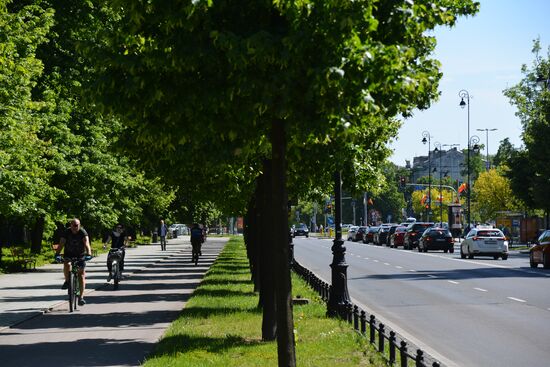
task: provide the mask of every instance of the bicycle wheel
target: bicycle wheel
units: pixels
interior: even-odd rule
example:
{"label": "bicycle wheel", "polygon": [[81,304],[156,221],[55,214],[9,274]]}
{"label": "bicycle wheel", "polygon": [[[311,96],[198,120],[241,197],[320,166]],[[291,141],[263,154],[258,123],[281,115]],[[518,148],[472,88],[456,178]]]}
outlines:
{"label": "bicycle wheel", "polygon": [[73,291],[72,298],[73,296],[73,309],[76,310],[77,310],[77,308],[78,298],[80,294],[79,283],[79,278],[77,273],[72,273]]}
{"label": "bicycle wheel", "polygon": [[114,283],[114,289],[117,290],[118,288],[120,277],[119,266],[118,262],[114,262],[112,266],[113,277]]}
{"label": "bicycle wheel", "polygon": [[69,307],[69,312],[73,312],[74,308],[75,308],[76,304],[74,301],[74,288],[73,290],[74,285],[73,281],[74,275],[71,271],[70,273],[68,285],[68,289]]}

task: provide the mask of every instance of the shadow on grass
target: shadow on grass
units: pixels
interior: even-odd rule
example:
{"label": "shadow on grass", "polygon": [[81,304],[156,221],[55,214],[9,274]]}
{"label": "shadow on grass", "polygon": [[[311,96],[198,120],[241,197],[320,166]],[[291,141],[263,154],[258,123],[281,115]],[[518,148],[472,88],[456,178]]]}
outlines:
{"label": "shadow on grass", "polygon": [[194,291],[193,296],[217,297],[241,297],[245,296],[252,297],[257,297],[257,294],[251,291],[227,290],[229,289],[206,289],[202,287]]}
{"label": "shadow on grass", "polygon": [[190,307],[186,307],[181,313],[180,317],[189,318],[207,318],[215,316],[229,316],[236,313],[248,313],[256,315],[262,313],[262,309],[255,306],[247,307],[246,306],[240,307],[207,307],[194,306]]}
{"label": "shadow on grass", "polygon": [[205,350],[211,353],[220,353],[228,350],[234,347],[239,347],[248,346],[252,347],[264,343],[260,340],[251,340],[243,338],[239,336],[232,335],[228,335],[224,338],[202,337],[183,334],[182,335],[178,335],[166,337],[160,342],[153,352],[147,359],[151,359],[165,355],[172,355],[178,353],[187,353],[196,350]]}

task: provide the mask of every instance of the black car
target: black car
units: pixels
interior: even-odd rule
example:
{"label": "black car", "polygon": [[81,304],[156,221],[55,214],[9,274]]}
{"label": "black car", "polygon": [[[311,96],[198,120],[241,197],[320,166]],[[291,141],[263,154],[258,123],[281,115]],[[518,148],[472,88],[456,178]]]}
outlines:
{"label": "black car", "polygon": [[363,243],[365,243],[367,244],[371,242],[374,242],[374,236],[376,232],[378,232],[379,227],[377,226],[370,226],[372,227],[368,227],[366,232],[363,238]]}
{"label": "black car", "polygon": [[381,245],[379,246],[386,244],[386,243],[391,225],[386,224],[382,224],[379,228],[377,232],[374,233],[373,239],[373,243],[376,245]]}
{"label": "black car", "polygon": [[301,236],[309,237],[309,232],[308,227],[304,224],[302,223],[297,226],[298,227],[293,228],[292,233],[292,237]]}
{"label": "black car", "polygon": [[365,235],[368,229],[368,227],[364,226],[360,226],[357,230],[355,234],[352,238],[352,241],[356,242],[359,241],[363,241],[365,237]]}
{"label": "black car", "polygon": [[446,253],[449,252],[454,254],[454,243],[453,238],[449,230],[441,227],[432,227],[425,230],[421,237],[419,241],[418,248],[418,252],[427,252],[430,250],[442,250]]}
{"label": "black car", "polygon": [[410,224],[407,228],[404,238],[404,249],[413,249],[418,246],[419,240],[422,235],[426,229],[433,226],[433,222],[416,222]]}

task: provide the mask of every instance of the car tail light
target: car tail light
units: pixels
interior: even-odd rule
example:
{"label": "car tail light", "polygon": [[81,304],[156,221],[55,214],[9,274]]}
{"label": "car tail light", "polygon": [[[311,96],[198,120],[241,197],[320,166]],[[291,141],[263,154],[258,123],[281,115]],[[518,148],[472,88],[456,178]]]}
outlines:
{"label": "car tail light", "polygon": [[471,239],[473,239],[473,241],[475,241],[479,240],[479,237],[475,236]]}
{"label": "car tail light", "polygon": [[412,236],[416,236],[418,234],[414,232],[413,232],[409,234]]}
{"label": "car tail light", "polygon": [[447,242],[449,243],[453,243],[453,241],[452,237],[447,237]]}

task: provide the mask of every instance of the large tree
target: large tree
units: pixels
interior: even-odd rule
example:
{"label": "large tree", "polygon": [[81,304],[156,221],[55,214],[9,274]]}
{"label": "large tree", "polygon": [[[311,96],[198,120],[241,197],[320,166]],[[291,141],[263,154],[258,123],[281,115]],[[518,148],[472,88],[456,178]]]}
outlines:
{"label": "large tree", "polygon": [[520,118],[523,128],[522,138],[525,147],[524,151],[515,152],[509,160],[510,170],[508,174],[512,181],[512,186],[527,205],[550,212],[550,167],[543,158],[550,154],[548,143],[550,139],[550,46],[545,56],[541,55],[540,41],[535,39],[532,52],[535,56],[532,66],[523,65],[521,69],[525,77],[515,86],[507,89],[503,92],[517,109],[516,115]]}
{"label": "large tree", "polygon": [[113,16],[96,48],[90,54],[98,72],[90,89],[98,106],[123,118],[130,140],[125,147],[148,167],[166,167],[167,177],[195,188],[193,195],[236,205],[236,209],[246,209],[266,158],[270,160],[271,194],[275,263],[279,272],[273,275],[277,292],[279,365],[295,365],[289,277],[287,263],[287,184],[296,195],[316,187],[329,185],[334,171],[342,170],[348,186],[365,188],[380,175],[378,164],[390,153],[384,143],[397,132],[399,115],[409,115],[414,108],[427,108],[437,95],[437,85],[440,75],[438,62],[430,58],[436,40],[426,33],[438,25],[453,25],[458,15],[474,13],[479,5],[471,1],[438,1],[430,3],[403,1],[346,2],[333,0],[291,1],[175,1],[159,3],[128,0],[109,1]]}

